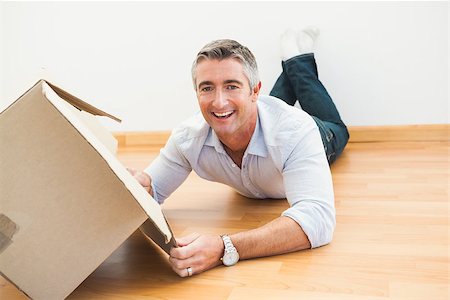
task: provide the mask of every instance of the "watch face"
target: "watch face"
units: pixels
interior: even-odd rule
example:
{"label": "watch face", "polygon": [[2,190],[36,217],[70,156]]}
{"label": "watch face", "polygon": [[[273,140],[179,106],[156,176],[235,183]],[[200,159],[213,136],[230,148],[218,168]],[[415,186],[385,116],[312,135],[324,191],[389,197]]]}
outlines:
{"label": "watch face", "polygon": [[229,266],[231,266],[237,263],[239,259],[239,256],[237,252],[229,252],[231,253],[226,253],[223,258],[223,261],[224,265]]}

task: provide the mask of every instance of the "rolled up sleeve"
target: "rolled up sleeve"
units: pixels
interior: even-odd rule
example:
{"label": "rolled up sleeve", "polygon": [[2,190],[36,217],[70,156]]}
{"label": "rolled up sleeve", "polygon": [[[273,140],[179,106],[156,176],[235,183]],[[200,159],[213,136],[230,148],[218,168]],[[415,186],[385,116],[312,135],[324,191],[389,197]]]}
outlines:
{"label": "rolled up sleeve", "polygon": [[283,181],[286,193],[286,197],[291,207],[283,212],[282,215],[290,218],[297,222],[308,237],[312,248],[320,247],[331,242],[336,223],[335,215],[334,196],[331,173],[325,154],[319,132],[316,127],[311,126],[308,130],[297,143],[287,158],[283,170]]}

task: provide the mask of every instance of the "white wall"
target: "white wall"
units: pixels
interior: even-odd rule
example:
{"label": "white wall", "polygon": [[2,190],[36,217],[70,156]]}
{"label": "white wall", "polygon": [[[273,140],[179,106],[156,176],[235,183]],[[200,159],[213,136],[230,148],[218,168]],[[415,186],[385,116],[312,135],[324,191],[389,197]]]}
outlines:
{"label": "white wall", "polygon": [[187,2],[87,3],[37,3],[3,2],[1,46],[1,109],[9,104],[40,78],[46,78],[82,99],[123,119],[122,123],[105,122],[109,129],[116,131],[155,130],[169,130],[198,109],[190,78],[190,65],[197,51],[210,40],[221,38],[233,38],[252,49],[259,63],[264,93],[268,93],[281,70],[279,58],[279,35],[287,28],[315,24],[322,30],[316,54],[321,79],[334,99],[344,120],[350,125],[383,125],[448,123],[448,2],[321,2],[317,3],[303,2],[226,2]]}

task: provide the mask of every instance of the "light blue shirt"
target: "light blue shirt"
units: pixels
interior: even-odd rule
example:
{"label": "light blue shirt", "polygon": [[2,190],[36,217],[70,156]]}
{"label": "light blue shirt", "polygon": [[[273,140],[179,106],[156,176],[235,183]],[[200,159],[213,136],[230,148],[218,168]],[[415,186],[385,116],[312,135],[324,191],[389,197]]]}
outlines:
{"label": "light blue shirt", "polygon": [[291,207],[281,214],[293,219],[300,225],[307,236],[313,248],[321,246],[331,241],[335,225],[335,213],[333,187],[331,175],[318,128],[312,117],[302,110],[273,97],[260,95],[257,102],[258,114],[256,127],[242,160],[240,169],[227,154],[216,134],[206,122],[200,112],[175,129],[173,131],[167,143],[158,156],[145,171],[152,179],[152,186],[155,200],[161,203],[177,188],[181,185],[192,170],[204,179],[228,185],[246,197],[262,199],[271,198],[286,198]]}

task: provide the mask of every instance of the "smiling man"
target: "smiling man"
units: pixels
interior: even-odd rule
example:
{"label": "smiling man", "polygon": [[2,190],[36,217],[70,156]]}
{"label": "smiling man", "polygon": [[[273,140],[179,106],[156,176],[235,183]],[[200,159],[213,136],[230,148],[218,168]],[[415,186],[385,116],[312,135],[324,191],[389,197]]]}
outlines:
{"label": "smiling man", "polygon": [[203,59],[198,64],[194,73],[199,104],[203,117],[218,137],[227,153],[237,166],[241,167],[243,155],[255,130],[257,118],[257,101],[261,84],[259,81],[254,87],[250,87],[250,84],[244,73],[243,65],[237,59],[226,59],[218,60]]}
{"label": "smiling man", "polygon": [[[230,235],[214,236],[195,233],[177,240],[179,247],[171,249],[169,260],[174,271],[182,277],[197,274],[222,264],[229,266],[236,264],[239,260],[286,253],[325,245],[331,241],[335,225],[335,209],[331,175],[329,166],[342,151],[348,139],[348,132],[327,92],[318,79],[316,67],[311,48],[317,35],[316,31],[309,29],[298,33],[288,32],[283,37],[283,71],[271,94],[284,98],[284,102],[276,97],[260,95],[261,84],[254,55],[247,48],[232,40],[219,40],[209,43],[198,53],[192,68],[192,77],[201,113],[194,116],[175,129],[161,153],[144,172],[132,171],[135,177],[160,204],[186,179],[192,169],[204,179],[227,184],[246,197],[263,199],[270,198],[286,198],[291,207],[265,226]],[[292,106],[298,98],[302,107],[309,109],[309,114],[303,110]]]}

